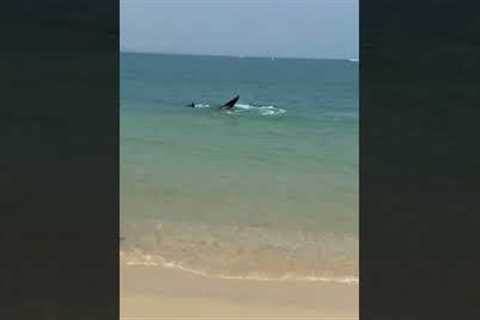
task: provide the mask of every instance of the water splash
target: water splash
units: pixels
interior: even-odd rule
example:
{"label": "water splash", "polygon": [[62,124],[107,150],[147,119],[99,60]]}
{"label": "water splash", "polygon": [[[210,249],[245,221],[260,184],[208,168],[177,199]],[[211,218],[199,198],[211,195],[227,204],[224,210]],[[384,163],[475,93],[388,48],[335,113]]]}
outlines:
{"label": "water splash", "polygon": [[[272,105],[261,105],[239,104],[235,104],[234,108],[226,111],[227,114],[256,114],[262,116],[271,116],[280,115],[286,113],[285,109]],[[195,104],[195,108],[201,109],[205,109],[212,108],[211,104],[206,104],[199,103],[201,104]]]}

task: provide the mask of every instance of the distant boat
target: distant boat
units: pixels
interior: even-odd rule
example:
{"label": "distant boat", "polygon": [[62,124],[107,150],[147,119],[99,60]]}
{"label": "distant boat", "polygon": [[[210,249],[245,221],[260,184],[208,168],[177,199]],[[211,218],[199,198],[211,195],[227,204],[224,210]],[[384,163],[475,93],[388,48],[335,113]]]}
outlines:
{"label": "distant boat", "polygon": [[351,58],[349,59],[348,60],[348,61],[353,62],[359,62],[359,59],[355,58]]}

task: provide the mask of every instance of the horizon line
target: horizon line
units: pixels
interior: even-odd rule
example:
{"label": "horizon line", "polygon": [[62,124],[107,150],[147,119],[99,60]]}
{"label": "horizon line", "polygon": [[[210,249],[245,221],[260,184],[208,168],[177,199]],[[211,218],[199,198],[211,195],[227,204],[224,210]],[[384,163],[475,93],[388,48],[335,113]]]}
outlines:
{"label": "horizon line", "polygon": [[150,54],[167,55],[192,56],[220,57],[239,58],[250,58],[283,59],[294,59],[317,60],[338,60],[355,62],[359,62],[359,58],[355,57],[345,58],[318,57],[305,57],[283,56],[271,56],[249,55],[241,55],[219,54],[212,54],[190,53],[164,52],[148,51],[139,51],[132,49],[120,49],[119,52],[122,53]]}

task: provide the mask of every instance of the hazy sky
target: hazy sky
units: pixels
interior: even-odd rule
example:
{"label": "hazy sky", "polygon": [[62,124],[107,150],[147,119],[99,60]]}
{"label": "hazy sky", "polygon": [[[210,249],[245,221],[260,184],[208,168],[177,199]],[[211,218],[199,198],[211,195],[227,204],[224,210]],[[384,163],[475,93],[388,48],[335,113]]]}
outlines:
{"label": "hazy sky", "polygon": [[151,52],[248,56],[305,57],[328,58],[358,58],[358,0],[121,0],[120,14],[121,22],[121,49],[126,50]]}

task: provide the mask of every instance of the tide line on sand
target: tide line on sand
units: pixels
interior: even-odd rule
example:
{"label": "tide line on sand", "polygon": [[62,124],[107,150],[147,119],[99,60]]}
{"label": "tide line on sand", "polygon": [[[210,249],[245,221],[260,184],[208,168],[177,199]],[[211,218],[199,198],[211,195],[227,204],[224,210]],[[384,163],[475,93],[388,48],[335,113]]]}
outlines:
{"label": "tide line on sand", "polygon": [[[207,278],[212,278],[230,280],[245,280],[256,281],[275,282],[290,281],[313,282],[325,282],[347,284],[358,285],[360,280],[356,277],[324,277],[312,275],[307,276],[290,273],[288,273],[278,277],[271,277],[253,274],[242,276],[226,275],[218,273],[208,273],[204,271],[191,268],[185,266],[180,263],[172,261],[168,261],[163,256],[156,255],[154,260],[152,255],[145,254],[137,252],[137,258],[129,259],[124,263],[129,266],[165,267],[163,268],[174,269]],[[121,257],[125,258],[126,254],[122,252],[120,252]]]}

